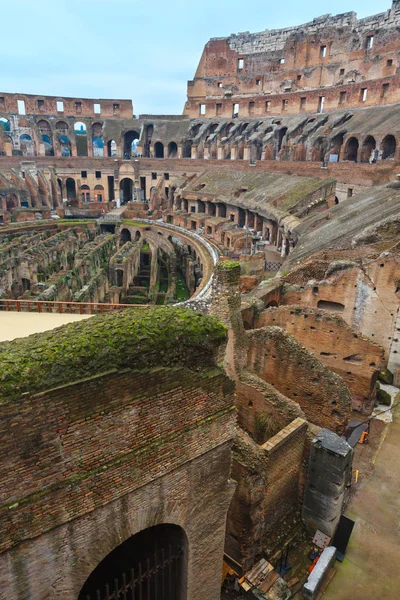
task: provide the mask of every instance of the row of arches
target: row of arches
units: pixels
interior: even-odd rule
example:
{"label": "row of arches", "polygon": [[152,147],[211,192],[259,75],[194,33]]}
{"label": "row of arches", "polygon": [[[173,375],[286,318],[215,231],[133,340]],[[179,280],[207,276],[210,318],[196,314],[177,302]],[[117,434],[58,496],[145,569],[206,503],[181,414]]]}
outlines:
{"label": "row of arches", "polygon": [[[77,187],[75,179],[69,176],[64,182],[67,200],[75,200],[78,198],[77,193]],[[80,186],[80,190],[81,198],[82,202],[88,202],[92,201],[92,193],[90,187],[85,184]],[[94,195],[93,200],[96,202],[102,202],[105,200],[104,193],[104,187],[99,184],[94,187],[93,193]],[[63,183],[61,179],[57,179],[58,184],[61,197],[63,197]]]}

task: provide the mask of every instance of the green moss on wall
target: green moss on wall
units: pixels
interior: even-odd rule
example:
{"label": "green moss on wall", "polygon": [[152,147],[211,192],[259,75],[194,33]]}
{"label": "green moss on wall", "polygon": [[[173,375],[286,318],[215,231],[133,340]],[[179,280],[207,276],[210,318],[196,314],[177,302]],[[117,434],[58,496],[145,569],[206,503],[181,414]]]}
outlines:
{"label": "green moss on wall", "polygon": [[25,338],[0,344],[0,403],[16,399],[23,393],[36,393],[114,369],[127,367],[135,369],[151,368],[155,366],[186,366],[192,369],[203,369],[214,365],[217,347],[226,340],[226,329],[217,319],[186,309],[170,307],[166,308],[126,309],[120,312],[96,317]]}

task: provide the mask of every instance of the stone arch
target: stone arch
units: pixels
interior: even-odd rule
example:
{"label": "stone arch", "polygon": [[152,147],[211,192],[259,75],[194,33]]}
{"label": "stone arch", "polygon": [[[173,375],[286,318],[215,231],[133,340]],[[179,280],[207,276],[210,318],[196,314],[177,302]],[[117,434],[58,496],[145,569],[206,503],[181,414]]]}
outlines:
{"label": "stone arch", "polygon": [[277,152],[279,153],[281,149],[283,144],[283,140],[288,130],[288,128],[286,127],[282,127],[277,131],[276,135],[277,141]]}
{"label": "stone arch", "polygon": [[187,140],[183,144],[183,158],[191,158],[192,148],[192,142]]}
{"label": "stone arch", "polygon": [[126,228],[123,228],[120,233],[120,239],[122,244],[124,244],[131,241],[132,239],[130,230]]}
{"label": "stone arch", "polygon": [[98,202],[103,202],[104,200],[104,188],[101,184],[97,184],[94,189],[95,195],[95,201]]}
{"label": "stone arch", "polygon": [[154,148],[154,154],[155,158],[164,158],[164,146],[162,142],[159,141],[155,143]]}
{"label": "stone arch", "polygon": [[74,124],[75,140],[76,138],[77,156],[88,156],[87,130],[85,123],[79,121]]}
{"label": "stone arch", "polygon": [[136,130],[129,130],[124,135],[124,140],[123,153],[124,159],[128,160],[132,158],[132,156],[138,156],[138,147],[140,135]]}
{"label": "stone arch", "polygon": [[4,117],[0,117],[0,126],[4,131],[9,132],[11,131],[11,128],[10,121]]}
{"label": "stone arch", "polygon": [[132,179],[128,177],[124,177],[120,182],[120,193],[121,203],[125,203],[133,200],[133,189],[134,183]]}
{"label": "stone arch", "polygon": [[117,156],[117,144],[115,140],[109,140],[107,143],[107,153],[108,157],[112,157],[116,158]]}
{"label": "stone arch", "polygon": [[342,132],[337,134],[331,139],[330,144],[330,155],[337,155],[337,161],[339,161],[340,154],[344,139],[344,133]]}
{"label": "stone arch", "polygon": [[38,121],[38,127],[42,141],[44,145],[45,151],[45,156],[54,156],[54,151],[52,135],[51,127],[47,120],[42,119]]}
{"label": "stone arch", "polygon": [[362,145],[361,149],[360,158],[360,162],[367,163],[372,161],[375,157],[376,141],[374,137],[369,134],[365,139]]}
{"label": "stone arch", "polygon": [[31,136],[27,134],[22,134],[20,137],[20,148],[23,156],[34,156],[34,144]]}
{"label": "stone arch", "polygon": [[93,124],[91,129],[92,133],[92,151],[94,157],[104,157],[104,150],[103,127],[103,123],[97,122]]}
{"label": "stone arch", "polygon": [[[155,600],[187,600],[188,539],[182,527],[172,524],[159,524],[142,530],[128,538],[106,555],[89,576],[80,591],[78,600],[94,599],[107,595],[106,585],[111,592],[116,584],[119,589],[125,580],[129,588],[136,591],[135,597],[139,597],[139,590],[143,598],[151,598]],[[153,575],[147,575],[147,571],[153,571]],[[132,569],[135,574],[132,581]]]}
{"label": "stone arch", "polygon": [[312,161],[317,162],[323,162],[325,159],[325,154],[327,150],[328,143],[326,138],[324,137],[319,137],[315,142],[313,147],[312,154]]}
{"label": "stone arch", "polygon": [[56,133],[56,137],[59,143],[61,156],[67,157],[71,157],[71,144],[68,135],[68,130],[69,128],[67,123],[63,121],[57,122],[55,127]]}
{"label": "stone arch", "polygon": [[359,142],[357,138],[358,137],[352,136],[347,141],[345,146],[344,155],[344,160],[353,161],[353,162],[357,162],[358,156]]}
{"label": "stone arch", "polygon": [[66,181],[66,187],[67,199],[70,200],[76,199],[76,184],[75,179],[71,178],[67,178]]}
{"label": "stone arch", "polygon": [[168,158],[173,158],[177,157],[178,151],[178,147],[176,143],[177,142],[171,141],[168,145]]}
{"label": "stone arch", "polygon": [[90,187],[87,185],[85,184],[81,186],[81,198],[82,202],[90,202]]}
{"label": "stone arch", "polygon": [[396,149],[396,140],[394,136],[390,134],[386,136],[385,136],[382,142],[381,146],[382,154],[381,158],[384,160],[385,159],[391,159],[395,157]]}
{"label": "stone arch", "polygon": [[10,193],[5,196],[6,204],[6,210],[9,211],[19,206],[18,198],[15,193]]}

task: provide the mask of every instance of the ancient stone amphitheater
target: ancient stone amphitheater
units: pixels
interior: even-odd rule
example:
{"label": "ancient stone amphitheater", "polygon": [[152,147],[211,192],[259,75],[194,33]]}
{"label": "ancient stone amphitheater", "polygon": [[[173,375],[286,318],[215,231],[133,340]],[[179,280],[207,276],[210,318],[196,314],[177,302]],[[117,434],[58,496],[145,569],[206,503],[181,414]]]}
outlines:
{"label": "ancient stone amphitheater", "polygon": [[327,567],[310,583],[303,563],[287,577],[281,558],[294,546],[304,549],[318,530],[333,540],[348,501],[355,444],[379,411],[396,406],[396,386],[400,386],[399,298],[400,288],[400,130],[399,53],[400,1],[385,12],[359,21],[355,13],[321,17],[299,27],[213,38],[206,44],[193,81],[189,81],[184,115],[134,115],[131,101],[0,93],[0,315],[6,319],[21,313],[98,315],[83,321],[0,344],[1,470],[0,599],[119,600],[217,600],[221,597],[280,598],[316,598]]}

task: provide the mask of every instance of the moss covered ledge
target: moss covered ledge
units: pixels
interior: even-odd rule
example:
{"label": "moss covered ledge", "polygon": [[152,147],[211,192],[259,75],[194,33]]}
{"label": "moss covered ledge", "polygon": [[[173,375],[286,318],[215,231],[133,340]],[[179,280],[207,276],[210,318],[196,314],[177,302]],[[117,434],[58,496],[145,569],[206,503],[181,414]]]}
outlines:
{"label": "moss covered ledge", "polygon": [[15,399],[24,393],[36,393],[114,369],[129,367],[135,369],[151,368],[157,366],[185,366],[191,369],[207,369],[216,364],[217,349],[226,339],[226,328],[217,319],[190,310],[177,307],[131,309],[66,325],[47,332],[0,344],[0,404]]}

